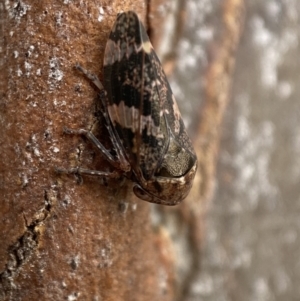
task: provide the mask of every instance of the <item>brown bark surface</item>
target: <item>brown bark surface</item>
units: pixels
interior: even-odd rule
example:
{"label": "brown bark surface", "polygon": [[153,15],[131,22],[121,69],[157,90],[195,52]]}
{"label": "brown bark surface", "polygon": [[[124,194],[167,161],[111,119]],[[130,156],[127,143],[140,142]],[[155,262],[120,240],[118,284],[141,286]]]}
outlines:
{"label": "brown bark surface", "polygon": [[137,200],[130,191],[126,194],[126,185],[120,188],[120,183],[111,181],[105,187],[99,179],[84,177],[84,185],[78,185],[75,177],[55,174],[54,168],[74,166],[91,163],[89,167],[101,169],[105,163],[101,158],[98,165],[92,159],[95,151],[79,137],[65,136],[62,131],[63,125],[75,128],[88,128],[93,122],[93,105],[96,94],[90,83],[73,69],[77,61],[96,74],[101,70],[104,45],[117,12],[130,9],[137,11],[143,17],[143,1],[103,1],[96,4],[92,1],[77,2],[69,1],[33,1],[8,1],[2,13],[5,18],[5,57],[3,73],[5,90],[1,103],[1,193],[0,210],[1,214],[0,249],[0,299],[9,300],[172,300],[172,294],[169,289],[171,281],[168,264],[159,254],[149,219],[149,204]]}
{"label": "brown bark surface", "polygon": [[[241,25],[237,20],[241,14],[242,1],[227,0],[222,12],[225,29],[215,59],[207,73],[208,82],[203,117],[197,126],[201,136],[195,141],[200,165],[197,179],[191,195],[180,207],[171,209],[155,206],[159,216],[176,218],[178,234],[186,236],[189,244],[187,257],[192,258],[189,272],[183,276],[175,273],[178,260],[175,256],[173,243],[164,227],[155,223],[155,229],[150,218],[150,204],[137,199],[132,193],[130,184],[85,177],[81,179],[68,175],[59,175],[54,172],[55,167],[83,166],[101,171],[109,166],[93,147],[80,137],[63,135],[63,126],[88,129],[94,127],[104,137],[108,138],[104,128],[95,124],[94,109],[96,91],[90,83],[73,68],[77,62],[101,77],[103,54],[106,40],[116,14],[122,10],[134,10],[145,20],[145,3],[141,1],[101,1],[96,5],[94,1],[29,1],[2,1],[3,31],[2,29],[4,56],[1,73],[0,132],[1,158],[0,165],[0,215],[1,219],[0,238],[0,300],[166,300],[183,299],[189,288],[189,280],[199,265],[202,230],[201,225],[203,210],[202,202],[210,197],[221,121],[228,98],[234,51],[238,41]],[[156,8],[150,8],[154,15]]]}

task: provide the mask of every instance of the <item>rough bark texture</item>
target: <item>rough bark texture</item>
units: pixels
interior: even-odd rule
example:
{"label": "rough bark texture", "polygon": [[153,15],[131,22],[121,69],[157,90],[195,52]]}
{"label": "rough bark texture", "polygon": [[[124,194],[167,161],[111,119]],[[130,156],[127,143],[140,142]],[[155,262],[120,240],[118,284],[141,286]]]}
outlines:
{"label": "rough bark texture", "polygon": [[6,88],[1,103],[1,198],[0,299],[8,300],[172,300],[169,260],[161,257],[149,219],[149,204],[137,200],[130,192],[126,194],[126,185],[119,189],[120,183],[111,181],[106,188],[98,179],[84,178],[84,185],[78,185],[75,177],[55,174],[55,166],[65,167],[92,162],[92,167],[103,168],[103,162],[94,163],[93,158],[94,150],[79,137],[63,136],[62,127],[87,128],[93,123],[93,105],[96,92],[88,82],[72,68],[77,61],[98,75],[101,69],[103,52],[107,36],[117,13],[121,10],[135,9],[142,18],[145,13],[142,1],[103,1],[95,5],[93,1],[75,2],[69,1],[7,1],[4,8],[5,28],[10,28],[4,32],[5,49],[4,74]]}
{"label": "rough bark texture", "polygon": [[[1,218],[0,241],[0,300],[184,300],[188,294],[195,270],[199,270],[202,233],[203,202],[210,198],[221,122],[230,89],[230,79],[234,64],[234,52],[240,34],[241,22],[237,22],[242,15],[243,1],[226,0],[222,11],[224,30],[218,44],[218,49],[207,72],[207,83],[205,104],[200,124],[195,127],[201,135],[195,142],[200,164],[197,179],[191,195],[180,207],[171,209],[154,206],[153,216],[160,219],[153,223],[150,218],[150,205],[133,196],[130,184],[84,177],[82,186],[77,184],[81,179],[67,175],[56,175],[54,167],[84,166],[100,170],[109,167],[96,151],[80,137],[65,136],[62,131],[63,126],[74,128],[91,128],[95,126],[102,137],[108,134],[101,126],[95,125],[94,108],[96,93],[91,84],[73,69],[76,61],[100,76],[105,42],[117,12],[131,9],[139,13],[140,17],[145,19],[145,3],[141,1],[101,1],[96,5],[94,1],[19,1],[2,1],[3,68],[1,74],[0,142],[2,159],[0,163],[0,214]],[[176,256],[176,243],[169,238],[175,233],[176,237],[182,237],[181,247],[187,251],[182,259]],[[175,226],[169,231],[167,220],[175,221]],[[182,271],[180,261],[188,262],[186,270]],[[155,15],[158,11],[155,4],[149,10]],[[160,33],[153,31],[153,36],[160,42]],[[184,6],[178,5],[180,14]],[[152,20],[148,15],[147,21],[150,25]]]}

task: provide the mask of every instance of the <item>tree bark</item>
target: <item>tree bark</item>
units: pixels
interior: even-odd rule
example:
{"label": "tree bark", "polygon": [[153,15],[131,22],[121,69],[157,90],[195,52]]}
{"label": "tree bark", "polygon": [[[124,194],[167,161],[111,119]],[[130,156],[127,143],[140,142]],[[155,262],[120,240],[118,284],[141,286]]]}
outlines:
{"label": "tree bark", "polygon": [[129,7],[130,1],[103,2],[96,6],[93,1],[76,2],[70,1],[32,1],[3,1],[5,22],[4,38],[5,42],[5,58],[3,72],[5,90],[1,103],[1,206],[0,291],[2,300],[161,300],[172,300],[170,264],[161,257],[154,244],[155,238],[149,219],[149,204],[136,199],[125,184],[120,190],[118,181],[109,181],[106,188],[98,179],[84,177],[84,185],[78,185],[74,176],[58,175],[54,172],[55,167],[70,167],[80,163],[101,169],[105,163],[102,158],[97,164],[92,158],[95,151],[79,137],[65,136],[62,131],[64,126],[75,128],[89,128],[93,122],[93,105],[96,94],[90,83],[73,69],[77,61],[98,75],[101,70],[105,43],[116,14],[121,10],[134,9],[143,18],[142,1],[137,1]]}

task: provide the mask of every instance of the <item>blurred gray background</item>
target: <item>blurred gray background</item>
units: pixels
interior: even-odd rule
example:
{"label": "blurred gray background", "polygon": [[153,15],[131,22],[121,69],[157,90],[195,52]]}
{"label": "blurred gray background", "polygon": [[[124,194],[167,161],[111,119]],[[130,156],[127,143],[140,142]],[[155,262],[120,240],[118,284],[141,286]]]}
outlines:
{"label": "blurred gray background", "polygon": [[[205,221],[205,240],[201,257],[201,269],[193,281],[190,295],[187,300],[222,301],[232,300],[243,301],[300,300],[300,244],[299,235],[300,219],[298,215],[300,211],[300,83],[300,47],[299,43],[300,27],[300,0],[246,0],[246,16],[244,30],[238,50],[230,103],[227,109],[222,131],[214,195],[213,199],[208,205]],[[179,44],[179,62],[171,84],[180,104],[186,104],[184,115],[188,124],[197,116],[192,106],[198,102],[204,88],[194,79],[203,76],[213,50],[211,46],[218,35],[219,12],[224,1],[188,0],[186,4],[188,19],[183,38]],[[192,101],[187,103],[186,98]]]}

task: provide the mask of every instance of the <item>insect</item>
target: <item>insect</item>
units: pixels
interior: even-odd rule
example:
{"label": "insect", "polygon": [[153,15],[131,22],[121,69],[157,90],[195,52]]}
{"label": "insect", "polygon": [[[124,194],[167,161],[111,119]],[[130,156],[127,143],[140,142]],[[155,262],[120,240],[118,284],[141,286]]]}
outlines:
{"label": "insect", "polygon": [[103,114],[114,149],[114,153],[105,148],[92,132],[82,129],[77,130],[65,129],[65,133],[85,135],[98,148],[115,169],[111,172],[97,171],[79,168],[59,171],[108,177],[115,178],[123,176],[133,181],[133,191],[138,198],[150,202],[165,205],[175,205],[182,201],[190,191],[197,168],[197,158],[187,133],[176,102],[160,62],[150,42],[145,29],[135,12],[129,11],[118,15],[111,31],[106,45],[104,57],[104,78],[103,85],[97,77],[77,64],[77,69],[84,73],[99,89],[99,98],[102,102]]}

